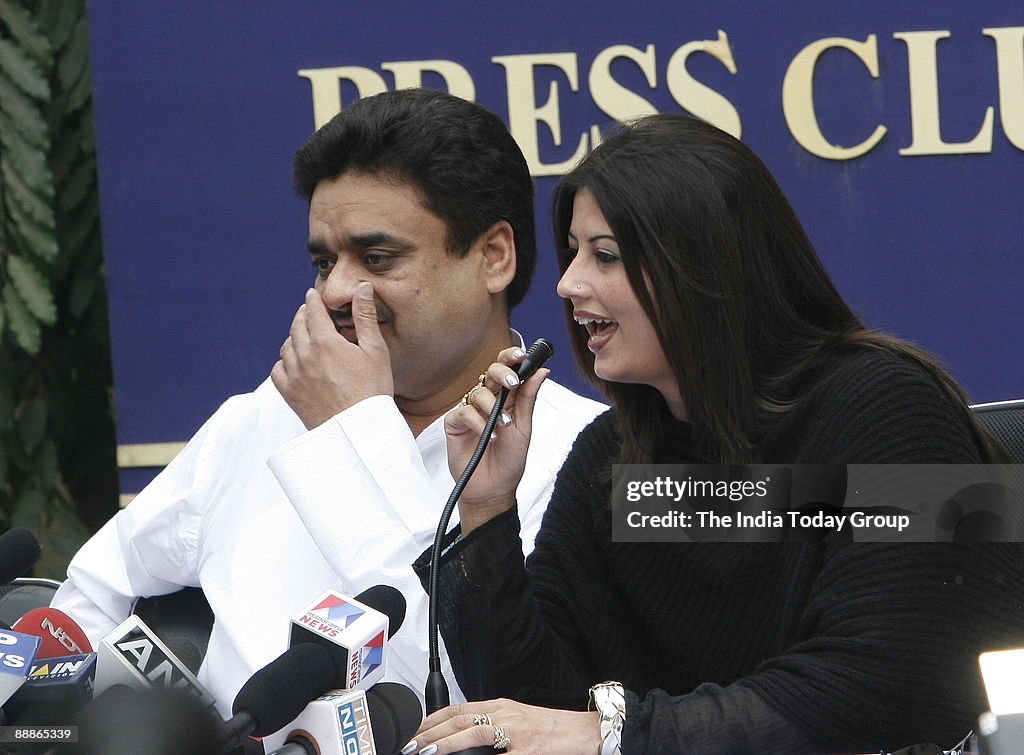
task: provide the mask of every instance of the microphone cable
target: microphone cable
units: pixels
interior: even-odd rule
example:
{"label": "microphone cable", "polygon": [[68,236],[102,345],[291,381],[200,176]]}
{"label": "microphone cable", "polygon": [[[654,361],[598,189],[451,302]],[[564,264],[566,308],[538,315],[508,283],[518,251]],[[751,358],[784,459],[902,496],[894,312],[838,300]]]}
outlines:
{"label": "microphone cable", "polygon": [[[432,547],[429,571],[429,671],[425,686],[425,708],[428,715],[450,704],[449,690],[442,674],[439,645],[438,602],[438,589],[440,562],[445,534],[459,497],[482,458],[498,418],[508,397],[509,389],[502,387],[493,406],[474,452],[455,485],[442,513]],[[516,370],[522,383],[526,380],[553,355],[554,347],[548,339],[540,338],[530,346],[525,357]]]}

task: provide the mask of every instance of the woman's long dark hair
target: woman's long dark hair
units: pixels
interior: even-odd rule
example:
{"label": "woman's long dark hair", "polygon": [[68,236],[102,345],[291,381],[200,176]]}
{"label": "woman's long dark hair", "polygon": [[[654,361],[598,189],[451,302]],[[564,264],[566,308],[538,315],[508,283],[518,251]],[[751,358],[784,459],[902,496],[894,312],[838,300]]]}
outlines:
{"label": "woman's long dark hair", "polygon": [[[762,161],[739,140],[698,119],[679,115],[655,115],[635,121],[609,137],[560,183],[555,195],[554,226],[557,245],[566,244],[576,192],[584,187],[593,194],[616,238],[630,284],[657,333],[660,345],[674,373],[703,457],[727,463],[756,463],[758,442],[798,398],[791,394],[799,377],[833,346],[859,344],[900,354],[920,364],[943,387],[970,427],[984,459],[1001,460],[1001,451],[971,415],[964,391],[942,370],[934,358],[916,346],[866,328],[839,295],[784,194]],[[573,349],[581,371],[597,384],[617,409],[623,440],[619,463],[649,463],[669,412],[660,394],[651,386],[608,382],[597,378],[585,331],[573,323],[571,301],[565,307]],[[563,274],[569,262],[559,258]]]}

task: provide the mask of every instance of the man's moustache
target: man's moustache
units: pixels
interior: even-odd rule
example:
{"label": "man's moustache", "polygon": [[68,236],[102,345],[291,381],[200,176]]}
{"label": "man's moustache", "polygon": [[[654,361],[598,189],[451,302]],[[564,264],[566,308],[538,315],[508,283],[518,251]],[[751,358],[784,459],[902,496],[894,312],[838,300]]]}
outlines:
{"label": "man's moustache", "polygon": [[[336,329],[351,328],[355,327],[353,314],[350,307],[344,309],[335,311],[330,311],[330,316],[336,328]],[[393,314],[390,309],[385,306],[378,304],[376,308],[377,320],[379,324],[383,324],[390,323],[393,319]]]}

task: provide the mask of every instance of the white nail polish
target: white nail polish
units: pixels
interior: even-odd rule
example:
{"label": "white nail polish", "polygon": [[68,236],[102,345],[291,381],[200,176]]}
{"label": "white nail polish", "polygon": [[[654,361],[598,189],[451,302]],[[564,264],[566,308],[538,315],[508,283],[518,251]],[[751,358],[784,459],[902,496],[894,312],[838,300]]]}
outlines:
{"label": "white nail polish", "polygon": [[525,352],[521,349],[517,348],[513,353],[513,357],[517,359],[519,359],[525,356]]}
{"label": "white nail polish", "polygon": [[497,440],[497,434],[493,432],[492,433],[490,437],[490,442],[493,442]]}
{"label": "white nail polish", "polygon": [[401,749],[400,754],[403,755],[410,755],[418,749],[418,745],[416,740],[411,740],[406,746]]}
{"label": "white nail polish", "polygon": [[510,388],[516,388],[519,384],[519,380],[517,376],[513,374],[507,374],[504,379],[505,384]]}
{"label": "white nail polish", "polygon": [[434,744],[427,747],[420,751],[418,755],[434,755],[437,751],[439,747],[435,744]]}
{"label": "white nail polish", "polygon": [[507,427],[511,424],[512,420],[509,414],[503,411],[501,413],[499,418],[503,426]]}

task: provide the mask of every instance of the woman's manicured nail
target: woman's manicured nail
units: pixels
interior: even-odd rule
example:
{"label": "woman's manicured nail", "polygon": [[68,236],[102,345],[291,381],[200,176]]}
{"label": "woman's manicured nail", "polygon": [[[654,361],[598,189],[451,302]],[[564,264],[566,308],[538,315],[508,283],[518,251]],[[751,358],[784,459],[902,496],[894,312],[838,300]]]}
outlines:
{"label": "woman's manicured nail", "polygon": [[502,425],[506,427],[510,425],[512,421],[510,416],[508,413],[503,411],[500,415],[499,418],[502,424]]}
{"label": "woman's manicured nail", "polygon": [[516,388],[520,383],[519,378],[515,374],[511,374],[506,375],[504,379],[505,384],[510,388]]}
{"label": "woman's manicured nail", "polygon": [[439,747],[435,744],[434,744],[427,747],[420,751],[418,755],[434,755],[437,751]]}
{"label": "woman's manicured nail", "polygon": [[417,750],[418,746],[417,742],[415,739],[411,741],[404,747],[400,751],[401,755],[410,755]]}

